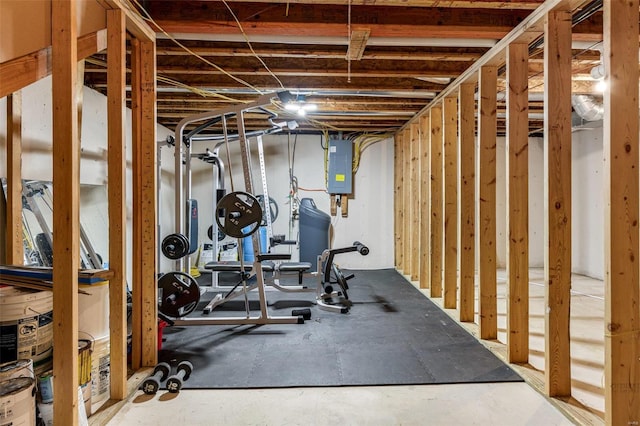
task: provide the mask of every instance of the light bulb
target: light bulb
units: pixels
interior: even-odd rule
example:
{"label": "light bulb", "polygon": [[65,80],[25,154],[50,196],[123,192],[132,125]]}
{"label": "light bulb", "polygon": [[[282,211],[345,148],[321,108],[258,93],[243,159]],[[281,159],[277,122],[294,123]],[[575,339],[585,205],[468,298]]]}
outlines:
{"label": "light bulb", "polygon": [[596,91],[603,93],[607,88],[607,82],[603,79],[602,79],[597,82],[595,87]]}

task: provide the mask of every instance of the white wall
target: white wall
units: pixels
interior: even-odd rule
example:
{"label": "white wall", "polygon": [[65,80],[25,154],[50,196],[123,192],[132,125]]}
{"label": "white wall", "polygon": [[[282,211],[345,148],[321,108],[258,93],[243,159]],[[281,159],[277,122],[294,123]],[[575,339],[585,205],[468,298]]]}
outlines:
{"label": "white wall", "polygon": [[602,128],[574,131],[572,137],[572,271],[599,279],[604,279],[604,210],[603,187],[603,147]]}
{"label": "white wall", "polygon": [[[364,257],[354,253],[342,255],[338,260],[342,267],[369,269],[393,267],[393,145],[391,139],[371,146],[363,152],[360,168],[354,179],[355,196],[349,200],[349,217],[332,217],[332,247],[342,247],[358,240],[369,246],[370,254]],[[573,271],[598,278],[603,278],[603,262],[602,129],[574,131],[572,155],[573,203],[572,225]],[[23,89],[23,178],[50,181],[52,177],[51,151],[52,147],[51,78],[45,78]],[[84,88],[80,178],[82,184],[103,186],[107,183],[106,146],[107,128],[106,97],[86,87]],[[270,196],[276,200],[280,208],[280,215],[274,224],[274,234],[285,234],[292,239],[297,238],[297,221],[293,233],[289,236],[289,190],[287,145],[293,146],[295,136],[280,135],[264,136],[267,177]],[[320,209],[328,213],[330,203],[329,194],[305,189],[324,189],[324,155],[319,134],[297,136],[294,169],[300,187],[299,198],[312,197]],[[529,138],[529,194],[530,266],[543,267],[544,190],[543,167],[543,138]],[[200,213],[199,242],[208,242],[205,231],[213,221],[212,167],[197,160],[193,160],[193,198],[199,199]],[[174,231],[174,161],[173,148],[161,148],[161,205],[159,213],[161,223],[160,242],[163,236]],[[505,138],[498,138],[497,153],[497,242],[498,266],[506,265],[505,192]],[[100,217],[95,216],[95,203],[91,219],[86,221],[90,237],[107,262],[107,211]],[[129,250],[131,246],[131,114],[127,111],[127,205]],[[238,143],[234,143],[231,150],[232,164],[227,166],[226,188],[230,190],[229,168],[233,169],[235,190],[244,190]],[[0,100],[0,144],[6,144],[6,97]],[[257,156],[254,148],[254,193],[262,193]],[[6,176],[5,149],[0,149],[0,176]],[[173,263],[162,257],[158,270],[165,272],[173,269]],[[173,132],[158,125],[157,140],[163,140]],[[197,142],[193,152],[213,147],[211,143]],[[226,164],[226,153],[223,147],[220,153]],[[129,252],[128,270],[130,274],[132,260]],[[288,251],[289,246],[281,246],[278,251]],[[93,195],[82,200],[96,199]],[[297,259],[297,248],[292,257]]]}
{"label": "white wall", "polygon": [[[603,163],[602,128],[574,131],[572,135],[572,271],[596,278],[602,279],[604,275],[604,245]],[[529,262],[531,267],[544,267],[544,262],[544,138],[529,138]],[[498,138],[497,186],[498,196],[497,216],[498,242],[498,266],[505,267],[506,257],[505,219],[504,192],[505,177],[504,138]]]}
{"label": "white wall", "polygon": [[[51,77],[46,77],[22,90],[22,169],[22,179],[52,181],[52,102]],[[81,137],[81,148],[80,181],[82,185],[101,186],[106,198],[107,170],[106,156],[107,138],[107,120],[106,97],[84,86]],[[108,260],[108,217],[106,201],[96,197],[95,191],[87,189],[81,192],[81,221],[94,245],[106,263]],[[130,283],[132,266],[131,251],[132,186],[131,165],[131,111],[127,110],[126,136],[127,140],[127,215],[128,261],[127,270]],[[1,98],[0,103],[0,145],[6,146],[6,98]],[[5,149],[0,149],[0,176],[6,176],[6,166]],[[162,140],[171,132],[159,125],[157,131],[158,140]],[[163,152],[167,163],[172,163],[173,155],[169,152]],[[164,199],[171,199],[169,195],[163,195]]]}
{"label": "white wall", "polygon": [[[350,245],[357,240],[370,247],[370,255],[364,256],[354,253],[340,255],[335,261],[345,268],[366,269],[393,268],[393,140],[385,140],[369,147],[362,154],[359,170],[355,176],[353,198],[349,198],[348,217],[344,218],[339,214],[332,218],[332,248]],[[298,178],[299,198],[313,197],[318,209],[330,214],[330,197],[325,191],[324,155],[320,135],[302,135],[298,136],[281,134],[263,137],[269,196],[278,202],[280,213],[273,225],[273,234],[284,234],[291,239],[297,239],[297,220],[293,233],[289,233],[289,176],[288,143],[292,149],[295,141],[295,156],[292,173]],[[206,236],[206,230],[213,221],[213,214],[210,208],[213,204],[212,183],[212,167],[198,160],[193,160],[193,197],[198,199],[200,242],[210,242]],[[231,144],[230,154],[232,159],[231,167],[227,164],[225,148],[220,149],[220,156],[225,162],[227,171],[226,190],[231,191],[229,172],[232,168],[235,190],[245,190],[238,142]],[[262,189],[255,141],[252,146],[254,177],[254,193],[261,194]],[[214,144],[209,142],[195,142],[193,152],[204,152],[205,148],[213,149]],[[274,252],[288,252],[290,246],[279,246]],[[297,247],[293,253],[293,259],[298,259]]]}

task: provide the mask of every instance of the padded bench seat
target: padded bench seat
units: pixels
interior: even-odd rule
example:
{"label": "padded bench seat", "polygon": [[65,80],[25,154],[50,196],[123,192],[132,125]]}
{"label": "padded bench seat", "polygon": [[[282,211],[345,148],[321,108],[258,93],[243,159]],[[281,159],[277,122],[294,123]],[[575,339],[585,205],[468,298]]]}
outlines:
{"label": "padded bench seat", "polygon": [[298,273],[298,284],[302,284],[303,280],[303,273],[310,269],[312,265],[308,262],[284,262],[277,265],[277,271],[285,273],[290,272],[294,272]]}
{"label": "padded bench seat", "polygon": [[310,269],[312,266],[310,262],[288,262],[286,263],[282,263],[277,266],[277,269],[282,272],[304,272]]}
{"label": "padded bench seat", "polygon": [[[238,261],[213,261],[205,264],[205,269],[210,270],[216,272],[241,272],[241,263]],[[273,272],[275,269],[275,265],[271,262],[262,262],[262,268],[263,272]],[[251,272],[253,268],[253,262],[245,262],[244,267],[244,272]]]}

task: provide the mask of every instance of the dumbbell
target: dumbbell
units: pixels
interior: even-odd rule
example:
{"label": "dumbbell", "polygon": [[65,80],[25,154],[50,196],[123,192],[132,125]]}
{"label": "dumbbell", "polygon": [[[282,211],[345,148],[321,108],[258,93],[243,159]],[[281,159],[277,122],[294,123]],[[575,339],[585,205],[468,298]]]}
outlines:
{"label": "dumbbell", "polygon": [[167,378],[169,374],[171,369],[169,364],[165,362],[161,362],[156,365],[152,374],[152,375],[145,379],[142,385],[142,389],[145,394],[151,395],[156,394],[160,387],[160,382]]}
{"label": "dumbbell", "polygon": [[182,361],[178,364],[176,373],[167,379],[166,388],[170,393],[178,393],[181,389],[182,385],[184,381],[188,380],[193,369],[193,365],[188,361]]}

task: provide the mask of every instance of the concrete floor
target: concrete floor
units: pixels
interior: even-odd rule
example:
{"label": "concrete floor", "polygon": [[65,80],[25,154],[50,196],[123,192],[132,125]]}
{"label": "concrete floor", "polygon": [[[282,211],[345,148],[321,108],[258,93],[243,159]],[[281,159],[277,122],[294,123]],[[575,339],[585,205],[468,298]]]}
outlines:
{"label": "concrete floor", "polygon": [[175,394],[161,392],[154,396],[147,396],[140,392],[109,422],[108,426],[169,424],[176,425],[419,425],[545,425],[573,425],[569,420],[526,383],[492,384],[319,388],[264,389],[258,390],[188,390]]}
{"label": "concrete floor", "polygon": [[[139,391],[116,415],[107,425],[145,425],[166,424],[213,425],[313,425],[337,424],[358,425],[458,425],[564,425],[575,424],[556,408],[558,401],[549,401],[528,383],[505,383],[501,384],[474,384],[407,386],[273,389],[249,390],[185,390],[178,394],[160,393],[154,396],[148,396]],[[598,424],[604,412],[603,372],[604,364],[604,289],[602,281],[576,275],[572,279],[571,337],[573,397],[589,411],[592,419],[588,424]],[[539,373],[544,371],[544,293],[542,269],[530,269],[530,365],[525,368]],[[498,321],[499,333],[497,345],[506,341],[505,271],[498,271]],[[446,310],[452,317],[457,318],[456,310]]]}

